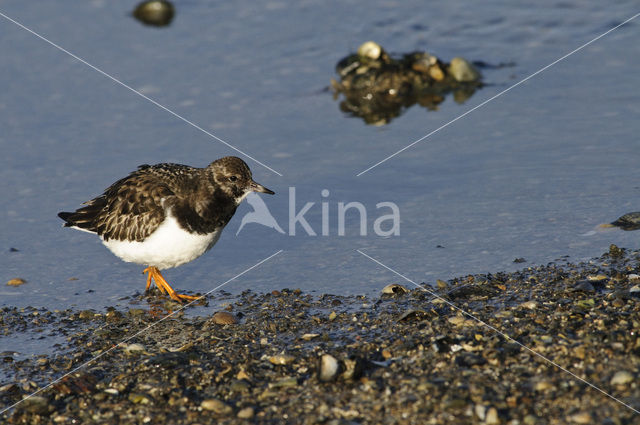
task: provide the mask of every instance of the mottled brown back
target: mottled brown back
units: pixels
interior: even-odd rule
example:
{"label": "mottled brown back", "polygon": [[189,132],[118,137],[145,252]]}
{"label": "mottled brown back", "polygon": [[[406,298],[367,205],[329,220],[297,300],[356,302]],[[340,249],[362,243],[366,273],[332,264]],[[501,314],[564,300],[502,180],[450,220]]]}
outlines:
{"label": "mottled brown back", "polygon": [[154,232],[164,219],[165,213],[163,207],[163,202],[174,203],[177,196],[187,188],[195,183],[195,178],[202,169],[176,164],[158,164],[153,166],[145,165],[140,166],[138,170],[111,185],[103,194],[85,203],[85,206],[74,212],[62,212],[57,215],[65,221],[65,227],[76,227],[96,233],[106,239],[141,241]]}

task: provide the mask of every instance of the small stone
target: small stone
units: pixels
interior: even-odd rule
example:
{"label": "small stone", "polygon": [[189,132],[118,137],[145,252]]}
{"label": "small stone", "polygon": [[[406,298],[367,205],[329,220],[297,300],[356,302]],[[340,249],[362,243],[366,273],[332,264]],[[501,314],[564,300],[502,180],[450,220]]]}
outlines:
{"label": "small stone", "polygon": [[110,322],[116,322],[122,320],[123,316],[121,312],[114,310],[109,310],[105,315],[107,321]]}
{"label": "small stone", "polygon": [[233,314],[226,312],[220,311],[215,313],[214,313],[211,319],[215,324],[222,325],[227,325],[236,324],[239,322]]}
{"label": "small stone", "polygon": [[537,302],[533,301],[527,301],[523,303],[522,302],[521,307],[528,309],[533,310],[537,309],[538,305]]}
{"label": "small stone", "polygon": [[288,388],[297,387],[298,383],[297,378],[293,377],[285,377],[273,383],[269,383],[269,387],[274,388]]}
{"label": "small stone", "polygon": [[595,289],[593,285],[588,281],[579,281],[572,289],[573,291],[580,292],[589,292],[587,293],[595,292]]}
{"label": "small stone", "polygon": [[145,349],[144,345],[137,343],[133,343],[128,345],[124,348],[125,352],[130,353],[139,352],[143,352],[146,350]]}
{"label": "small stone", "polygon": [[96,313],[90,310],[84,310],[79,313],[78,317],[83,320],[89,320],[93,318],[94,318]]}
{"label": "small stone", "polygon": [[238,380],[249,380],[250,378],[248,374],[243,370],[241,370],[237,373],[236,378]]}
{"label": "small stone", "polygon": [[594,282],[600,282],[609,278],[607,276],[602,274],[597,274],[599,275],[589,275],[587,276],[587,280]]}
{"label": "small stone", "polygon": [[613,306],[617,308],[620,308],[624,306],[625,305],[625,301],[624,300],[620,298],[616,298],[612,303],[612,307]]}
{"label": "small stone", "polygon": [[390,359],[392,356],[392,354],[388,349],[384,349],[381,354],[382,354],[383,358],[386,360]]}
{"label": "small stone", "polygon": [[451,62],[448,68],[448,72],[452,75],[455,80],[459,82],[472,82],[480,80],[480,75],[473,65],[464,59],[460,57],[454,57]]}
{"label": "small stone", "polygon": [[205,410],[211,411],[217,414],[227,415],[233,411],[232,407],[226,404],[218,399],[206,399],[201,402],[201,408]]}
{"label": "small stone", "polygon": [[448,286],[447,282],[443,281],[444,280],[437,279],[436,282],[438,289],[443,290],[447,288]]}
{"label": "small stone", "polygon": [[332,311],[329,315],[329,321],[333,321],[334,320],[337,318],[337,313],[334,312],[336,311]]}
{"label": "small stone", "polygon": [[250,388],[249,383],[243,380],[234,380],[229,386],[229,388],[232,392],[237,393],[243,393],[249,391]]}
{"label": "small stone", "polygon": [[325,354],[321,356],[318,376],[321,381],[327,382],[332,380],[336,378],[340,372],[341,367],[337,359],[329,354]]}
{"label": "small stone", "polygon": [[285,365],[290,363],[294,361],[295,359],[296,358],[290,355],[280,354],[278,355],[272,356],[268,359],[272,364],[279,365]]}
{"label": "small stone", "polygon": [[569,420],[574,423],[583,424],[589,424],[593,423],[593,419],[590,413],[586,412],[580,412],[569,417]]}
{"label": "small stone", "polygon": [[464,324],[465,320],[465,318],[461,315],[458,315],[450,317],[446,320],[450,323],[456,326],[460,326]]}
{"label": "small stone", "polygon": [[379,59],[382,54],[382,49],[380,45],[372,41],[367,41],[361,45],[358,49],[357,53],[359,57],[375,60]]}
{"label": "small stone", "polygon": [[390,284],[385,286],[382,290],[383,295],[384,294],[402,294],[408,292],[408,289],[403,286],[399,284]]}
{"label": "small stone", "polygon": [[492,408],[489,408],[486,415],[485,424],[490,425],[496,425],[500,424],[500,419],[498,415],[497,409],[494,407],[490,407]]}
{"label": "small stone", "polygon": [[358,357],[352,357],[354,358],[345,359],[343,363],[344,370],[341,379],[347,380],[356,379],[360,378],[364,369],[364,365],[362,359]]}
{"label": "small stone", "polygon": [[476,404],[474,407],[474,411],[477,417],[482,421],[484,421],[486,416],[486,408],[485,406],[480,404]]}
{"label": "small stone", "polygon": [[444,72],[443,71],[437,63],[429,67],[428,72],[429,76],[432,78],[436,81],[440,81],[444,80],[445,76]]}
{"label": "small stone", "polygon": [[9,286],[19,286],[26,283],[26,280],[21,278],[11,278],[6,284]]}
{"label": "small stone", "polygon": [[246,407],[237,412],[237,417],[241,419],[249,419],[253,417],[255,413],[253,407]]}
{"label": "small stone", "polygon": [[640,281],[640,275],[633,273],[628,275],[627,276],[628,280],[632,282],[635,282]]}
{"label": "small stone", "polygon": [[619,247],[614,244],[611,244],[609,249],[609,253],[610,257],[615,258],[621,257],[624,256],[624,249],[619,248]]}
{"label": "small stone", "polygon": [[427,317],[427,313],[425,311],[419,310],[410,309],[405,312],[398,318],[398,322],[408,321],[421,320],[425,319]]}
{"label": "small stone", "polygon": [[613,385],[625,385],[633,381],[634,380],[634,376],[630,373],[626,371],[617,371],[611,379],[610,384]]}
{"label": "small stone", "polygon": [[535,391],[539,391],[542,392],[553,388],[553,384],[550,382],[546,380],[541,380],[536,383],[534,387]]}
{"label": "small stone", "polygon": [[27,398],[23,399],[20,408],[22,410],[39,415],[48,415],[50,408],[47,398],[40,396],[32,396]]}
{"label": "small stone", "polygon": [[303,335],[302,334],[301,338],[306,341],[312,340],[313,339],[319,336],[320,336],[320,334],[312,333],[307,333]]}
{"label": "small stone", "polygon": [[152,400],[151,399],[148,395],[144,394],[136,393],[130,393],[128,396],[128,400],[135,404],[150,404]]}
{"label": "small stone", "polygon": [[595,301],[593,298],[589,298],[591,299],[579,300],[574,304],[578,307],[583,309],[588,310],[592,309],[595,305]]}
{"label": "small stone", "polygon": [[173,18],[175,13],[174,7],[170,2],[163,0],[152,0],[150,1],[145,1],[139,4],[133,12],[133,16],[141,22],[147,25],[156,26],[164,26],[169,25]]}

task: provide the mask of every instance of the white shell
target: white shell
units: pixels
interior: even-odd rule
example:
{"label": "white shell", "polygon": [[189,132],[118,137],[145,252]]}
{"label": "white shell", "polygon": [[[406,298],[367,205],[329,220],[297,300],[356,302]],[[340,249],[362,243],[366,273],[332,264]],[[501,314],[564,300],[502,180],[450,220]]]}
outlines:
{"label": "white shell", "polygon": [[330,381],[334,379],[338,375],[340,371],[340,366],[338,360],[330,354],[324,354],[321,358],[320,362],[320,366],[319,379],[322,381]]}
{"label": "white shell", "polygon": [[377,60],[381,56],[382,50],[381,46],[376,43],[372,41],[367,41],[361,45],[358,49],[357,54],[362,57],[365,57],[370,59]]}

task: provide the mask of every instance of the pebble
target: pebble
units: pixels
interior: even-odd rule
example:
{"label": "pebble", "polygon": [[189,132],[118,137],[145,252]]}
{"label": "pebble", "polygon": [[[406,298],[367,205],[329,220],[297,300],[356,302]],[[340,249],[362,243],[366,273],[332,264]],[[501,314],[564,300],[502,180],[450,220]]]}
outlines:
{"label": "pebble", "polygon": [[578,292],[586,292],[590,293],[595,292],[595,289],[593,285],[588,281],[580,281],[573,286],[572,290]]}
{"label": "pebble", "polygon": [[444,80],[445,76],[444,72],[443,71],[438,64],[435,64],[428,68],[428,75],[436,81],[440,81]]}
{"label": "pebble", "polygon": [[486,408],[484,405],[480,404],[476,404],[474,408],[474,411],[477,417],[482,421],[484,421],[486,416]]}
{"label": "pebble", "polygon": [[141,352],[142,352],[146,351],[144,345],[137,343],[133,343],[128,345],[123,349],[128,353]]}
{"label": "pebble", "polygon": [[404,293],[409,292],[407,288],[399,284],[390,284],[385,286],[382,290],[383,295],[384,294],[400,294]]}
{"label": "pebble", "polygon": [[301,336],[301,339],[308,341],[313,339],[319,336],[320,336],[320,334],[314,333],[306,333]]}
{"label": "pebble", "polygon": [[35,395],[28,398],[24,399],[20,406],[21,410],[22,410],[40,415],[47,415],[49,412],[49,403],[47,398],[40,396]]}
{"label": "pebble", "polygon": [[590,413],[586,412],[580,412],[569,417],[569,421],[574,423],[583,424],[589,424],[593,423],[593,419]]}
{"label": "pebble", "polygon": [[329,354],[325,354],[321,356],[318,376],[321,381],[327,382],[332,380],[336,378],[340,372],[340,364],[336,358]]}
{"label": "pebble", "polygon": [[215,324],[222,325],[227,325],[236,324],[239,322],[238,321],[234,315],[230,313],[222,311],[221,311],[214,313],[211,319]]}
{"label": "pebble", "polygon": [[462,326],[466,320],[464,316],[460,315],[457,315],[455,316],[450,317],[446,320],[450,323],[456,326]]}
{"label": "pebble", "polygon": [[471,82],[480,80],[480,75],[473,65],[464,59],[460,57],[454,57],[451,61],[449,66],[448,71],[453,77],[456,81],[461,82]]}
{"label": "pebble", "polygon": [[372,41],[367,41],[360,46],[357,51],[358,56],[369,59],[376,60],[380,57],[382,53],[382,49],[380,45]]}
{"label": "pebble", "polygon": [[489,408],[486,414],[485,424],[490,425],[497,425],[501,422],[499,418],[497,409],[494,407],[490,407],[492,408]]}
{"label": "pebble", "polygon": [[130,393],[128,396],[128,400],[135,404],[150,404],[152,400],[151,399],[148,395],[139,393]]}
{"label": "pebble", "polygon": [[171,22],[174,16],[175,12],[173,5],[169,2],[164,0],[152,0],[150,1],[145,1],[139,4],[133,12],[133,16],[140,21],[145,24],[153,26],[166,26]]}
{"label": "pebble", "polygon": [[343,362],[344,370],[341,379],[348,380],[358,379],[362,374],[364,368],[363,361],[357,357],[346,359]]}
{"label": "pebble", "polygon": [[521,307],[532,310],[536,310],[538,306],[538,303],[534,301],[527,301],[523,303],[522,302]]}
{"label": "pebble", "polygon": [[541,380],[536,383],[534,387],[535,391],[539,391],[542,392],[554,388],[553,384],[549,381],[545,380]]}
{"label": "pebble", "polygon": [[269,357],[269,362],[276,365],[286,365],[294,361],[295,359],[296,358],[290,355],[280,354],[273,356]]}
{"label": "pebble", "polygon": [[222,401],[218,399],[207,399],[202,401],[200,405],[202,409],[206,410],[211,411],[217,414],[226,415],[233,411],[232,407],[228,405]]}
{"label": "pebble", "polygon": [[297,387],[298,383],[297,378],[293,377],[286,377],[274,382],[269,384],[270,389],[271,388],[288,388]]}
{"label": "pebble", "polygon": [[253,407],[246,407],[237,412],[237,417],[241,419],[249,419],[253,417],[255,413]]}
{"label": "pebble", "polygon": [[26,280],[21,278],[11,278],[6,284],[9,286],[19,286],[26,283]]}
{"label": "pebble", "polygon": [[633,381],[634,380],[634,376],[630,373],[626,371],[617,371],[611,379],[610,384],[613,385],[625,385]]}

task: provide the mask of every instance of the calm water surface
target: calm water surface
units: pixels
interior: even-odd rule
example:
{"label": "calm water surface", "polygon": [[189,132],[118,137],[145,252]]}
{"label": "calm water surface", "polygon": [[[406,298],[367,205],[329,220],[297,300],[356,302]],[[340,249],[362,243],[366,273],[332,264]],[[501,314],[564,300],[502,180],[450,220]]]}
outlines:
{"label": "calm water surface", "polygon": [[[291,288],[320,293],[375,294],[387,283],[402,280],[359,254],[358,248],[417,282],[545,264],[565,255],[574,262],[600,255],[611,243],[637,249],[639,233],[597,229],[598,225],[640,208],[638,137],[640,130],[640,17],[360,177],[360,172],[639,12],[637,2],[545,1],[524,7],[509,1],[493,1],[475,6],[467,2],[266,2],[176,2],[177,16],[168,28],[145,27],[127,15],[136,4],[124,1],[30,2],[11,0],[0,3],[0,11],[278,171],[282,177],[247,159],[257,181],[278,192],[275,197],[261,196],[286,234],[250,223],[236,236],[243,215],[253,209],[244,203],[214,248],[200,259],[165,274],[177,289],[205,293],[280,249],[283,253],[223,287],[231,293]],[[29,281],[21,287],[0,286],[0,305],[83,309],[130,305],[127,298],[143,291],[142,267],[117,260],[93,235],[62,228],[56,212],[75,208],[142,163],[173,162],[202,166],[221,156],[237,153],[7,20],[0,17],[1,82],[0,109],[0,185],[2,192],[0,230],[0,285],[16,276]],[[514,62],[514,67],[483,70],[486,86],[461,106],[449,98],[434,112],[415,106],[388,125],[377,128],[343,114],[327,89],[336,62],[371,38],[394,54],[425,49],[448,62],[454,55],[495,64]],[[295,237],[289,234],[289,187],[295,187],[298,212],[306,202],[315,202],[305,217],[317,234],[322,230],[322,201],[328,204],[329,236],[309,236],[298,224]],[[400,235],[382,238],[372,232],[378,202],[395,202],[401,212]],[[368,235],[360,236],[356,214],[347,216],[346,236],[338,236],[337,203],[359,201],[368,209]],[[527,264],[513,264],[515,257],[524,257]]]}

